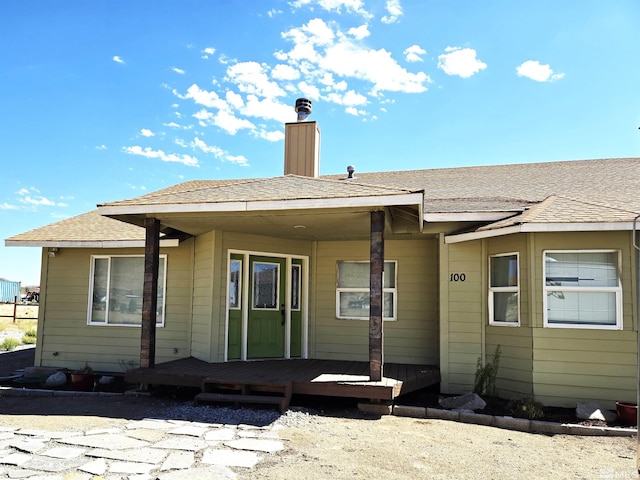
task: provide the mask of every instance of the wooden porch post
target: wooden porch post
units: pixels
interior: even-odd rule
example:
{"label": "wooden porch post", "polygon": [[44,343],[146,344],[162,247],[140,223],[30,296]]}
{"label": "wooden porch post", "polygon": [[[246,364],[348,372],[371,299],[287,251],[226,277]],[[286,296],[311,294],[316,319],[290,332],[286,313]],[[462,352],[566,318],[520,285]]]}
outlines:
{"label": "wooden porch post", "polygon": [[145,248],[144,283],[143,288],[142,311],[141,346],[140,355],[140,367],[145,368],[151,368],[155,366],[156,323],[157,319],[157,295],[159,263],[159,245],[160,221],[153,218],[146,218],[145,223],[146,233]]}
{"label": "wooden porch post", "polygon": [[369,331],[369,347],[370,381],[381,381],[383,373],[383,280],[384,258],[384,238],[383,234],[385,222],[385,211],[373,211],[371,215],[370,258],[370,308]]}

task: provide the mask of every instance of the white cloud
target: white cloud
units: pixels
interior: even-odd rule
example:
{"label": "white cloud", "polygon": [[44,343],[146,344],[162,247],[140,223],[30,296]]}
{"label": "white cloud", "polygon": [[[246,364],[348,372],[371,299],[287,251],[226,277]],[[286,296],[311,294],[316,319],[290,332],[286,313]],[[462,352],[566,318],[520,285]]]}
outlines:
{"label": "white cloud", "polygon": [[516,68],[517,75],[520,77],[525,77],[540,82],[545,82],[558,80],[564,77],[565,73],[554,74],[552,68],[547,64],[541,64],[537,61],[530,60],[524,62]]}
{"label": "white cloud", "polygon": [[17,210],[19,207],[15,205],[12,205],[7,203],[4,203],[0,204],[0,210]]}
{"label": "white cloud", "polygon": [[299,92],[301,92],[303,96],[309,98],[313,99],[317,99],[321,98],[320,90],[314,85],[312,85],[307,82],[303,81],[298,83],[297,87]]}
{"label": "white cloud", "polygon": [[447,74],[459,76],[462,78],[468,78],[482,70],[486,69],[488,65],[476,58],[476,50],[469,48],[451,47],[447,47],[444,54],[438,55],[438,67]]}
{"label": "white cloud", "polygon": [[232,156],[234,155],[226,155],[225,158],[226,161],[237,164],[241,166],[249,166],[248,161],[248,159],[242,155]]}
{"label": "white cloud", "polygon": [[385,7],[388,13],[388,15],[382,17],[381,20],[384,23],[388,24],[396,22],[399,18],[399,17],[403,15],[403,11],[400,4],[400,0],[387,0]]}
{"label": "white cloud", "polygon": [[371,35],[367,25],[366,24],[358,27],[354,27],[349,29],[347,33],[352,36],[357,40],[361,40]]}
{"label": "white cloud", "polygon": [[112,60],[117,63],[123,64],[125,63],[123,59],[117,55],[112,57]]}
{"label": "white cloud", "polygon": [[282,14],[283,12],[282,10],[278,10],[271,8],[273,9],[271,9],[267,11],[267,15],[271,18],[273,18],[277,15]]}
{"label": "white cloud", "polygon": [[408,62],[422,62],[423,60],[420,55],[424,55],[428,52],[422,48],[418,45],[412,45],[403,51],[405,58]]}
{"label": "white cloud", "polygon": [[199,166],[198,159],[188,155],[168,154],[161,150],[154,150],[149,147],[143,148],[139,146],[133,146],[129,147],[123,147],[123,151],[129,154],[142,156],[147,158],[158,159],[167,162],[174,162],[181,163],[187,166]]}
{"label": "white cloud", "polygon": [[350,90],[343,95],[339,95],[335,93],[332,93],[326,96],[327,99],[337,104],[342,105],[354,106],[355,105],[366,105],[368,101],[367,102],[367,97],[352,90]]}
{"label": "white cloud", "polygon": [[174,128],[181,128],[181,127],[178,123],[174,122],[170,122],[168,123],[164,123],[163,125],[167,127]]}
{"label": "white cloud", "polygon": [[185,70],[181,69],[177,67],[171,67],[171,70],[176,73],[182,75],[186,74],[185,73]]}
{"label": "white cloud", "polygon": [[104,144],[94,147],[98,150],[106,150],[109,148],[105,145]]}
{"label": "white cloud", "polygon": [[366,18],[370,18],[373,16],[364,9],[364,2],[361,0],[295,0],[288,3],[295,8],[300,8],[304,6],[308,6],[312,9],[316,5],[327,11],[334,11],[341,15],[343,7],[348,12],[354,12]]}
{"label": "white cloud", "polygon": [[17,193],[19,197],[18,200],[21,203],[26,204],[33,207],[42,206],[49,206],[64,207],[69,206],[63,202],[55,202],[44,196],[40,195],[40,191],[34,187],[24,188],[23,186]]}
{"label": "white cloud", "polygon": [[256,136],[271,142],[275,142],[279,141],[284,140],[284,133],[281,131],[268,131],[264,129],[260,129],[260,130],[256,132]]}
{"label": "white cloud", "polygon": [[206,59],[207,59],[216,52],[215,48],[211,47],[208,47],[204,49],[200,52],[202,53],[201,58]]}
{"label": "white cloud", "polygon": [[215,91],[209,91],[202,89],[196,84],[192,84],[188,89],[186,95],[182,97],[178,94],[177,97],[185,99],[190,98],[194,100],[196,104],[211,108],[223,109],[227,108],[226,102],[222,99],[219,96]]}
{"label": "white cloud", "polygon": [[192,143],[192,146],[199,149],[204,152],[212,154],[218,158],[222,158],[225,152],[220,147],[207,145],[205,142],[197,137],[195,137]]}
{"label": "white cloud", "polygon": [[300,72],[296,69],[289,65],[285,64],[277,64],[271,71],[271,77],[278,80],[297,80],[300,76]]}
{"label": "white cloud", "polygon": [[145,137],[152,137],[156,135],[149,129],[144,128],[140,130],[140,135],[144,136]]}
{"label": "white cloud", "polygon": [[268,71],[267,66],[253,61],[237,63],[228,67],[226,72],[227,74],[226,80],[237,85],[238,89],[243,93],[252,94],[268,98],[272,98],[286,95],[285,91],[275,82],[269,80]]}
{"label": "white cloud", "polygon": [[353,107],[350,106],[350,107],[345,108],[345,112],[351,115],[355,116],[359,116],[366,115],[366,111],[364,110],[358,110],[357,108]]}

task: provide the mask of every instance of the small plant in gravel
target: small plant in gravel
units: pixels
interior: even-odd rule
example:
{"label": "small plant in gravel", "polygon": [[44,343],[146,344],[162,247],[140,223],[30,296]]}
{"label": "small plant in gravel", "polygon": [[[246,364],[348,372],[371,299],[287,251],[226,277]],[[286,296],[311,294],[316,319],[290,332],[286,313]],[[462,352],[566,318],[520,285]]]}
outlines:
{"label": "small plant in gravel", "polygon": [[0,349],[4,350],[5,351],[10,351],[14,350],[17,346],[21,344],[21,342],[17,339],[12,337],[8,337],[3,340],[2,344],[0,344]]}
{"label": "small plant in gravel", "polygon": [[30,329],[26,331],[25,331],[22,338],[22,343],[26,345],[27,344],[32,345],[30,344],[35,344],[37,340],[37,331],[34,329]]}
{"label": "small plant in gravel", "polygon": [[483,366],[481,357],[478,358],[475,376],[473,392],[480,395],[484,393],[495,396],[497,392],[496,385],[496,379],[499,367],[501,352],[501,348],[498,344],[494,353],[492,361],[487,361]]}
{"label": "small plant in gravel", "polygon": [[529,397],[510,401],[508,405],[509,410],[513,417],[526,418],[532,420],[543,418],[544,415],[543,404]]}

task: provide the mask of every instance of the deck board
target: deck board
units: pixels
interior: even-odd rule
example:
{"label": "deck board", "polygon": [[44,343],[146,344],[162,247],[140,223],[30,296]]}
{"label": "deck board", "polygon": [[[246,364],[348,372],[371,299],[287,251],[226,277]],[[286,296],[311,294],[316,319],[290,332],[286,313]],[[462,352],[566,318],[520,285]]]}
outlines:
{"label": "deck board", "polygon": [[139,368],[126,371],[126,380],[131,383],[201,387],[204,377],[212,377],[222,381],[273,384],[291,382],[294,394],[361,398],[390,401],[399,396],[437,383],[441,380],[437,365],[384,364],[383,379],[377,383],[369,381],[368,362],[310,359],[236,361],[221,363],[209,363],[190,357],[159,364],[152,368]]}

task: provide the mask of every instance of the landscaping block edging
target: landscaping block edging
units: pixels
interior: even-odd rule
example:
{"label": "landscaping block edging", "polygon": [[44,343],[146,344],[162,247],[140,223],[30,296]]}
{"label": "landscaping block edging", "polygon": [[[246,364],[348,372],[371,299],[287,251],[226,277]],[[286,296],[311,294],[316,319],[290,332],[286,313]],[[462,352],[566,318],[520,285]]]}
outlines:
{"label": "landscaping block edging", "polygon": [[[459,411],[425,407],[393,405],[382,405],[362,404],[358,406],[364,411],[385,415],[389,414],[402,417],[439,419],[494,427],[531,433],[594,436],[619,436],[624,437],[637,435],[637,428],[607,427],[586,426],[575,424],[565,424],[504,416],[496,416]],[[60,390],[33,389],[9,387],[0,387],[0,396],[33,397],[90,396],[121,396],[125,393],[68,391]],[[378,407],[373,410],[367,407]]]}
{"label": "landscaping block edging", "polygon": [[437,419],[461,422],[494,427],[531,433],[594,436],[619,436],[624,437],[637,435],[637,428],[587,426],[576,424],[568,424],[502,416],[496,416],[459,411],[425,407],[393,405],[392,415],[405,417]]}

